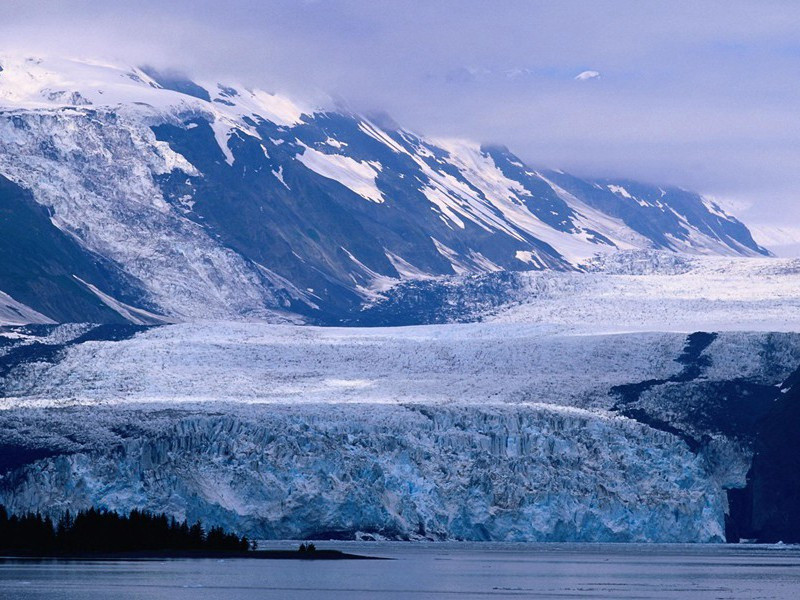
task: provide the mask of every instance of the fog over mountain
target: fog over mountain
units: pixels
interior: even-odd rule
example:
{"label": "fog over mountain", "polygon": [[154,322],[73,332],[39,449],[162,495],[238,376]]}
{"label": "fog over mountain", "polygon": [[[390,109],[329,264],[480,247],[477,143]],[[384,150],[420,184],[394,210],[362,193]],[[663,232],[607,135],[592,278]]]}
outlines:
{"label": "fog over mountain", "polygon": [[[630,177],[655,183],[680,185],[737,205],[735,213],[749,223],[766,226],[758,242],[776,244],[773,226],[780,225],[781,246],[787,246],[785,226],[800,223],[795,197],[798,181],[798,88],[800,14],[791,2],[769,2],[769,9],[744,2],[669,3],[639,2],[504,2],[501,9],[481,2],[396,3],[349,0],[335,3],[243,0],[235,2],[133,0],[122,6],[97,1],[61,2],[12,0],[5,3],[0,31],[4,48],[59,55],[98,57],[182,70],[194,78],[249,81],[264,88],[331,104],[343,103],[361,113],[385,112],[410,129],[432,136],[466,136],[482,143],[504,143],[529,164],[563,169],[588,177]],[[599,76],[577,77],[595,71]]]}

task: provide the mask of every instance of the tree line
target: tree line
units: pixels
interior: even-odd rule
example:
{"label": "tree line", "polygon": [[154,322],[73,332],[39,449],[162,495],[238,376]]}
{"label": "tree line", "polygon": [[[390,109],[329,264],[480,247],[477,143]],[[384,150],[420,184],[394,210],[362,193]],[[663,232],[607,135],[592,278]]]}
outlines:
{"label": "tree line", "polygon": [[250,542],[247,537],[225,532],[221,527],[212,527],[207,532],[199,521],[191,525],[184,521],[179,521],[166,515],[134,510],[126,515],[111,511],[92,508],[78,512],[74,516],[68,511],[56,521],[39,513],[30,513],[19,515],[9,515],[5,507],[0,504],[0,550],[35,555],[47,555],[93,553],[112,553],[162,551],[231,551],[242,552],[256,548],[255,542]]}

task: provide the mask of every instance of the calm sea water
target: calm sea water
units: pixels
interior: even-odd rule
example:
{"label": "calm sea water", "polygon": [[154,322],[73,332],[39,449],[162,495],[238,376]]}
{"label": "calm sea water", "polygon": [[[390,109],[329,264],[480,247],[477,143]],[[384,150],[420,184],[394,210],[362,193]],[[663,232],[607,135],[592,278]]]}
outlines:
{"label": "calm sea water", "polygon": [[[795,599],[800,598],[800,546],[704,545],[472,544],[358,543],[317,544],[353,552],[390,557],[393,561],[284,561],[228,560],[87,561],[83,562],[0,560],[0,598],[17,600],[44,599],[52,600],[205,599],[247,600],[256,599],[332,599],[507,598],[546,598]],[[282,548],[287,544],[265,544],[261,547]]]}

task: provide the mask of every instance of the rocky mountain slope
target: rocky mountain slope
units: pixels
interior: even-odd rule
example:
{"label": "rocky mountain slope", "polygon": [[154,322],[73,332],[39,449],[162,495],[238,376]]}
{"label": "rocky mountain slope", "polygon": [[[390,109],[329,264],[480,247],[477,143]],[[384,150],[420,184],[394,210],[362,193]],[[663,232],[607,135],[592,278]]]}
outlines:
{"label": "rocky mountain slope", "polygon": [[87,61],[0,56],[0,228],[37,232],[23,241],[9,236],[0,243],[0,290],[23,307],[15,319],[149,323],[200,319],[303,320],[329,324],[344,321],[396,282],[501,271],[577,270],[591,257],[620,250],[655,249],[694,254],[765,255],[767,251],[754,242],[746,227],[712,202],[685,190],[623,181],[588,181],[557,171],[531,168],[505,148],[454,140],[430,140],[386,122],[346,112],[316,108],[246,86],[193,81],[152,70]]}

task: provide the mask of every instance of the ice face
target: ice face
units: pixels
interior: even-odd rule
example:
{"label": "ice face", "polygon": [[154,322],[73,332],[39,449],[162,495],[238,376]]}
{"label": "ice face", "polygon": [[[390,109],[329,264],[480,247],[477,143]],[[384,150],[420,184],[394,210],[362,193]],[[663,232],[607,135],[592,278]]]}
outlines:
{"label": "ice face", "polygon": [[595,336],[554,335],[536,326],[480,324],[399,328],[345,329],[217,323],[175,325],[101,335],[90,325],[12,331],[4,335],[1,422],[3,454],[0,500],[15,510],[64,510],[96,505],[121,510],[144,508],[224,526],[261,537],[354,536],[366,534],[393,538],[636,541],[720,541],[724,535],[725,489],[743,486],[751,455],[752,424],[800,361],[800,339],[794,334],[733,333],[689,335],[661,333]]}
{"label": "ice face", "polygon": [[691,453],[679,439],[623,418],[613,418],[582,410],[539,406],[433,407],[416,405],[386,406],[344,405],[264,405],[224,415],[181,411],[101,410],[48,411],[35,417],[20,415],[18,424],[64,430],[79,428],[81,419],[91,418],[95,429],[86,448],[78,452],[46,458],[3,484],[0,500],[14,510],[45,509],[51,511],[93,506],[125,511],[135,506],[225,526],[260,538],[353,537],[364,535],[402,539],[647,541],[704,542],[723,540],[724,492],[706,473],[703,459]]}

